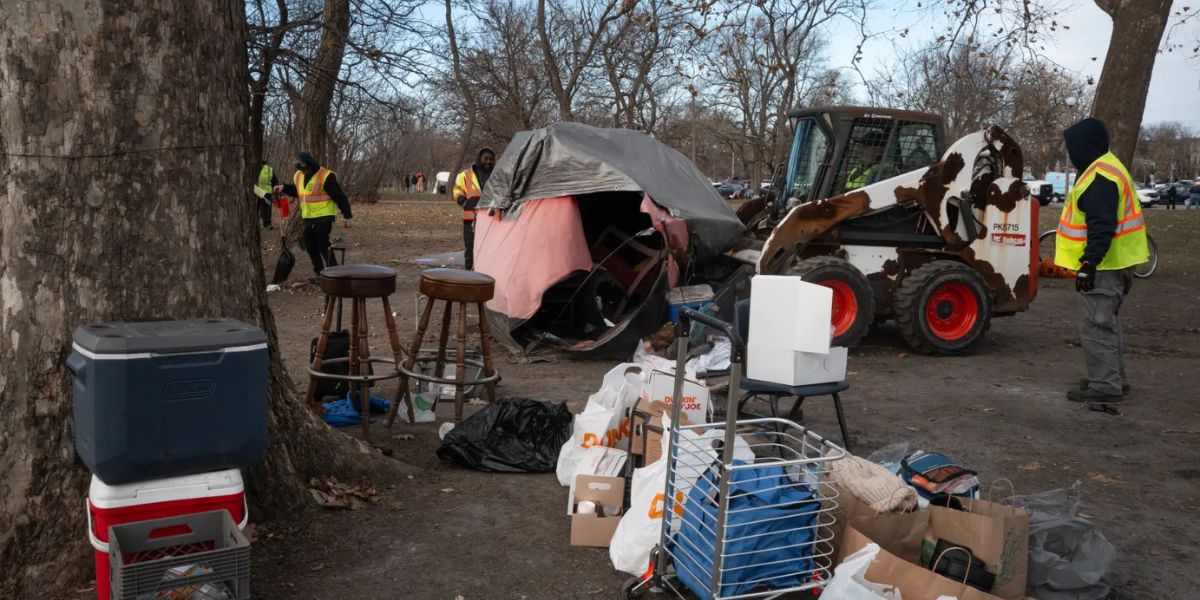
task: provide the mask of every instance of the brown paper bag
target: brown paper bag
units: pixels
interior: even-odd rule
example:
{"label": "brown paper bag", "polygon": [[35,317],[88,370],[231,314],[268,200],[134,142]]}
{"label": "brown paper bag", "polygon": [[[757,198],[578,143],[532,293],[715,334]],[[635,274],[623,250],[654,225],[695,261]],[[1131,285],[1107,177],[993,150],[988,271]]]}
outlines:
{"label": "brown paper bag", "polygon": [[873,541],[882,547],[865,575],[867,580],[877,583],[896,586],[905,600],[936,600],[942,596],[949,596],[961,600],[1001,600],[999,597],[980,591],[961,582],[948,579],[920,566],[901,559],[884,548],[878,540],[871,539],[862,533],[853,525],[846,525],[844,533],[843,546],[846,553],[852,553],[864,547]]}
{"label": "brown paper bag", "polygon": [[1026,586],[1028,562],[1029,513],[1021,509],[982,500],[963,500],[962,504],[967,510],[961,511],[935,506],[929,507],[929,531],[922,549],[920,564],[928,565],[932,559],[933,543],[939,538],[968,548],[986,564],[986,569],[997,576],[991,593],[1007,600],[1014,600],[1024,597]]}
{"label": "brown paper bag", "polygon": [[[860,532],[889,552],[914,563],[920,559],[924,537],[929,525],[929,512],[922,510],[907,513],[885,512],[878,512],[852,494],[834,485],[830,487],[838,492],[836,500],[839,511],[836,529],[841,529],[848,525],[856,527]],[[848,551],[837,543],[841,535],[835,535],[836,558],[838,563],[858,547]]]}

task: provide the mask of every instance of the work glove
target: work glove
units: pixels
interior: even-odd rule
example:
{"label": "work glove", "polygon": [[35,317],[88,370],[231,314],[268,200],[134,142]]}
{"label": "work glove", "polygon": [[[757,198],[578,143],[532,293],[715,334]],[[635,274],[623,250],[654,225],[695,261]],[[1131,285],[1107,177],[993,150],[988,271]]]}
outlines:
{"label": "work glove", "polygon": [[1075,285],[1077,292],[1086,293],[1091,292],[1095,289],[1096,270],[1096,266],[1084,261],[1076,272]]}

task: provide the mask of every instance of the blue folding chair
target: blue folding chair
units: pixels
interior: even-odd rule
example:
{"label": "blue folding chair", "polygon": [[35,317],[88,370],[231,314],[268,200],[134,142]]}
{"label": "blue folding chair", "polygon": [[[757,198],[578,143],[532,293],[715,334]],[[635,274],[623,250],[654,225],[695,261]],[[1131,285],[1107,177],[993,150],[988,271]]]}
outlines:
{"label": "blue folding chair", "polygon": [[[749,369],[745,369],[738,383],[743,393],[736,404],[739,415],[745,414],[743,405],[753,397],[767,397],[772,417],[779,418],[779,400],[785,397],[797,398],[789,411],[787,418],[798,423],[803,423],[802,404],[807,397],[828,396],[832,397],[843,442],[843,447],[849,452],[851,443],[839,394],[849,388],[848,384],[844,381],[807,385],[793,386],[750,379],[745,374]],[[750,300],[742,300],[735,303],[735,319],[734,328],[740,340],[746,340],[749,332]],[[746,354],[747,364],[752,357]]]}

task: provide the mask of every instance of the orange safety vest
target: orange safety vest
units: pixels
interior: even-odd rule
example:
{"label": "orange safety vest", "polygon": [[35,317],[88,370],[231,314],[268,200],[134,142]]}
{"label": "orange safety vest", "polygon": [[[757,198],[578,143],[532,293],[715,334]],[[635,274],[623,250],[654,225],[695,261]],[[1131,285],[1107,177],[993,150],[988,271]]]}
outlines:
{"label": "orange safety vest", "polygon": [[1116,156],[1109,152],[1094,161],[1081,175],[1070,191],[1060,218],[1056,239],[1055,265],[1078,271],[1087,240],[1086,216],[1078,205],[1078,200],[1098,176],[1116,183],[1120,193],[1117,216],[1117,226],[1108,252],[1097,267],[1098,270],[1118,270],[1146,262],[1149,256],[1145,219],[1129,173]]}
{"label": "orange safety vest", "polygon": [[[457,175],[453,191],[452,198],[456,200],[460,197],[464,197],[468,200],[478,200],[481,196],[481,190],[476,177],[473,168],[469,167]],[[474,221],[476,218],[476,210],[464,208],[462,218],[465,221]]]}

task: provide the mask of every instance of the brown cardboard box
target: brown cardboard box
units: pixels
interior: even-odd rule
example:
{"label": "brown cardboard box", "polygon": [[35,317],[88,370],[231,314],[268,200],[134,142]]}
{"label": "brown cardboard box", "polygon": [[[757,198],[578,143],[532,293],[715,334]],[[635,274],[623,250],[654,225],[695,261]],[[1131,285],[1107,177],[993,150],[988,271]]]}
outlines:
{"label": "brown cardboard box", "polygon": [[[657,461],[662,455],[662,434],[657,431],[662,429],[663,423],[662,417],[664,413],[669,414],[670,406],[660,401],[649,401],[643,398],[637,403],[632,421],[631,454],[643,455],[643,444],[645,448],[643,465],[647,466]],[[686,425],[690,423],[686,415],[681,411],[681,424]],[[648,430],[647,425],[657,430],[653,431]]]}
{"label": "brown cardboard box", "polygon": [[[572,496],[570,500],[571,528],[570,544],[574,546],[608,547],[623,513],[623,504],[625,479],[621,477],[610,477],[590,475],[578,475],[574,483]],[[596,504],[596,512],[592,514],[579,514],[576,509],[579,503],[586,500]],[[614,506],[617,510],[614,516],[605,516],[604,507],[608,507],[610,515]]]}

